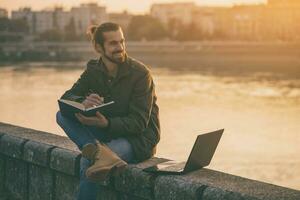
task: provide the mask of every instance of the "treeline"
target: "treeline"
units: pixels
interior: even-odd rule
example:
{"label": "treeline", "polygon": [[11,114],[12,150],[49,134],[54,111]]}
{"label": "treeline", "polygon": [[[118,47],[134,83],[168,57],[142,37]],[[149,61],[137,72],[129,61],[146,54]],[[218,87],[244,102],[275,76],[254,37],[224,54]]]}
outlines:
{"label": "treeline", "polygon": [[[226,39],[225,35],[218,31],[216,31],[212,34],[207,33],[200,29],[195,24],[183,25],[180,21],[174,20],[169,21],[168,25],[164,26],[158,19],[154,18],[149,15],[137,15],[133,16],[128,26],[124,28],[126,37],[128,40],[137,41],[145,40],[149,41],[156,40],[168,40],[189,41],[217,39]],[[87,39],[86,33],[76,34],[76,29],[75,24],[73,19],[71,19],[69,24],[62,31],[57,28],[52,30],[48,30],[42,33],[36,34],[34,36],[34,40],[39,41],[78,41]],[[23,37],[27,35],[30,35],[29,31],[29,27],[25,20],[15,20],[4,18],[0,18],[0,41],[20,40]],[[12,33],[13,31],[17,36],[21,37],[21,38],[12,37],[11,38],[12,34],[3,34],[6,33]]]}
{"label": "treeline", "polygon": [[192,23],[187,25],[182,24],[179,20],[170,20],[167,26],[163,26],[163,25],[159,20],[148,15],[140,15],[138,16],[134,16],[131,21],[128,27],[127,36],[130,40],[149,40],[147,41],[156,40],[161,40],[166,39],[170,40],[187,41],[207,40],[214,39],[226,39],[226,35],[220,31],[216,31],[213,33],[208,33],[200,29],[197,25]]}
{"label": "treeline", "polygon": [[0,42],[11,41],[19,41],[23,39],[22,35],[27,34],[28,34],[29,30],[29,28],[25,20],[21,19],[14,20],[6,18],[0,18]]}

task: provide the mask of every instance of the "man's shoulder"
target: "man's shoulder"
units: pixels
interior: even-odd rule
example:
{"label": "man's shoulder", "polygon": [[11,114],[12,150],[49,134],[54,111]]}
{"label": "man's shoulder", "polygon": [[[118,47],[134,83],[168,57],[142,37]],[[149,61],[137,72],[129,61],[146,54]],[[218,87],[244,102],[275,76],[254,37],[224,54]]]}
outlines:
{"label": "man's shoulder", "polygon": [[99,68],[99,60],[95,59],[90,59],[87,63],[87,70],[94,70]]}
{"label": "man's shoulder", "polygon": [[131,57],[129,57],[128,60],[129,60],[129,64],[133,72],[134,71],[136,73],[146,74],[150,73],[150,70],[147,65],[146,65],[140,61]]}

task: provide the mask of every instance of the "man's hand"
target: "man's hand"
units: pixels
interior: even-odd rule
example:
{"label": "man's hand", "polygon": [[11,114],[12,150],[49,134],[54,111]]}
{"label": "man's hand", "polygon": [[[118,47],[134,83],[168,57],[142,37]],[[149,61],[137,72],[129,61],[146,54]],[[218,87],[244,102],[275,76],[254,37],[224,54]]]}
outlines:
{"label": "man's hand", "polygon": [[98,94],[93,93],[88,96],[86,98],[82,103],[83,104],[85,108],[89,108],[91,107],[100,105],[104,103],[104,98],[99,96]]}
{"label": "man's hand", "polygon": [[82,124],[92,126],[97,126],[101,128],[104,128],[108,126],[108,121],[106,117],[99,112],[97,110],[95,117],[87,117],[79,113],[76,113],[75,115],[76,117]]}

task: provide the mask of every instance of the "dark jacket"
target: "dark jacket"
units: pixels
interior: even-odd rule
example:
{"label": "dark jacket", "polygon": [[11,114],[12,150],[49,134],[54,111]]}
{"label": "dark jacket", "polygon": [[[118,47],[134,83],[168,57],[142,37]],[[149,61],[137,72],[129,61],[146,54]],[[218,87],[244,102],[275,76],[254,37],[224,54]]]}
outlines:
{"label": "dark jacket", "polygon": [[102,113],[109,119],[109,127],[105,129],[110,139],[121,137],[125,137],[132,145],[136,160],[139,162],[148,159],[154,155],[156,146],[160,139],[159,109],[156,103],[157,98],[155,92],[155,87],[149,69],[142,63],[127,56],[126,62],[120,65],[116,78],[112,80],[108,77],[107,71],[101,59],[97,60],[90,60],[87,65],[87,67],[80,77],[70,90],[66,91],[61,98],[81,102],[83,101],[90,91],[94,91],[104,98],[105,102],[112,100],[115,102],[111,107],[107,113]]}

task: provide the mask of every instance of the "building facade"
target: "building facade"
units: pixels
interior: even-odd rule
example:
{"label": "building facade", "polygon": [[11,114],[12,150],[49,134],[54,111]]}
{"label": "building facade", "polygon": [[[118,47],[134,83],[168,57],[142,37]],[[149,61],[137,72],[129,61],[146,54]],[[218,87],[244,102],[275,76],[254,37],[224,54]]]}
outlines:
{"label": "building facade", "polygon": [[6,9],[0,8],[0,18],[8,18],[8,13]]}
{"label": "building facade", "polygon": [[126,32],[127,34],[128,27],[131,20],[133,16],[134,15],[132,15],[126,11],[125,11],[121,13],[109,13],[108,16],[108,21],[113,22],[119,24],[122,28],[125,34]]}
{"label": "building facade", "polygon": [[193,2],[189,2],[185,3],[179,3],[153,4],[150,11],[150,15],[155,18],[159,19],[162,23],[164,26],[168,27],[170,22],[172,21],[176,21],[181,24],[186,25],[190,24],[193,20],[193,16],[192,14],[197,7],[196,6]]}
{"label": "building facade", "polygon": [[90,3],[88,4],[82,4],[78,7],[73,7],[71,10],[71,17],[73,18],[75,25],[76,30],[76,34],[81,34],[86,32],[87,28],[91,25],[99,24],[104,22],[108,20],[108,16],[106,12],[106,7],[102,6],[99,6],[95,3]]}
{"label": "building facade", "polygon": [[76,34],[80,35],[85,33],[88,27],[93,24],[98,24],[108,20],[107,19],[106,8],[93,3],[88,4],[82,4],[78,7],[74,7],[69,11],[65,11],[61,8],[54,8],[53,10],[33,11],[29,8],[22,8],[16,11],[12,11],[12,19],[25,19],[28,25],[31,34],[38,34],[42,33],[46,31],[53,30],[65,31],[65,30],[70,23],[74,23]]}
{"label": "building facade", "polygon": [[26,7],[24,8],[20,8],[20,9],[16,11],[12,11],[11,16],[12,19],[24,19],[26,22],[29,28],[29,33],[31,34],[35,34],[36,32],[36,17],[35,13],[31,10],[31,8]]}

